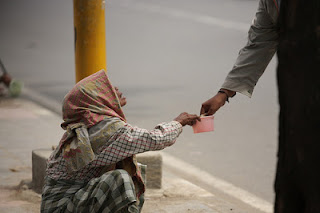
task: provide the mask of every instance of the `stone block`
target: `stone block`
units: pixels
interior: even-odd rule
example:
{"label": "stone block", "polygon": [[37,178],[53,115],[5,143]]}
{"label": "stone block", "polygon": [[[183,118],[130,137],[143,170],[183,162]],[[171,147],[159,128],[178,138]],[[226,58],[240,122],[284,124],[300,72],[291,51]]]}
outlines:
{"label": "stone block", "polygon": [[[162,157],[160,152],[145,152],[147,153],[137,154],[137,161],[142,164],[147,165],[146,176],[147,181],[146,187],[152,189],[160,189],[162,185]],[[32,187],[35,192],[40,193],[42,192],[42,187],[43,187],[46,168],[46,164],[47,160],[52,152],[52,149],[38,149],[32,151]]]}
{"label": "stone block", "polygon": [[50,155],[52,151],[52,149],[38,149],[32,151],[32,187],[35,192],[40,193],[42,192],[42,188],[44,184],[44,179],[46,171],[46,162]]}
{"label": "stone block", "polygon": [[137,161],[142,164],[147,165],[146,174],[146,187],[150,189],[160,189],[162,185],[162,156],[160,152],[159,152],[149,151],[151,152],[142,153],[137,155]]}

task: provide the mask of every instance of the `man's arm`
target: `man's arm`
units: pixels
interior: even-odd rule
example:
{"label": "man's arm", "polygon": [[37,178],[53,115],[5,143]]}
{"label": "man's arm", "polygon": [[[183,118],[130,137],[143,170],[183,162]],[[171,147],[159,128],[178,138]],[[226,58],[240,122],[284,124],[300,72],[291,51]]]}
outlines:
{"label": "man's arm", "polygon": [[278,43],[278,37],[277,20],[278,14],[277,7],[272,0],[261,0],[256,14],[248,33],[248,41],[245,47],[240,50],[237,60],[232,69],[227,76],[222,88],[236,92],[238,92],[251,97],[255,86],[261,76],[264,72],[266,68],[276,51]]}
{"label": "man's arm", "polygon": [[220,107],[224,105],[228,98],[234,96],[236,92],[238,92],[251,97],[255,86],[261,76],[275,53],[278,45],[278,31],[277,26],[278,10],[276,5],[273,0],[260,0],[258,9],[248,33],[248,41],[245,47],[240,50],[237,60],[232,69],[227,76],[225,81],[221,88],[224,92],[217,93],[217,94],[202,104],[201,112],[199,113],[210,115],[215,113]]}

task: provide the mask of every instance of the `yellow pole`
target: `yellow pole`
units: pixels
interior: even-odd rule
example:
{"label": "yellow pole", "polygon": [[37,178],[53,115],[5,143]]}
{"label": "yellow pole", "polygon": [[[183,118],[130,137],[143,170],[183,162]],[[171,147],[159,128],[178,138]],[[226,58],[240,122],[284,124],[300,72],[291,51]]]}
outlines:
{"label": "yellow pole", "polygon": [[102,69],[106,69],[106,53],[105,30],[105,0],[73,0],[74,8],[75,48],[76,82]]}

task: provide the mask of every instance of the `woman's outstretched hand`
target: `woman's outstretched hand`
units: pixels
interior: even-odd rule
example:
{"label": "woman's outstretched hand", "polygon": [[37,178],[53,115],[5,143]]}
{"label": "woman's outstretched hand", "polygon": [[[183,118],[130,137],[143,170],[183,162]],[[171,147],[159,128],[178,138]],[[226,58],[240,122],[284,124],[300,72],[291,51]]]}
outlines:
{"label": "woman's outstretched hand", "polygon": [[189,125],[191,126],[195,124],[197,120],[200,121],[200,117],[197,115],[193,114],[189,114],[185,112],[182,113],[176,118],[174,120],[179,122],[182,126]]}

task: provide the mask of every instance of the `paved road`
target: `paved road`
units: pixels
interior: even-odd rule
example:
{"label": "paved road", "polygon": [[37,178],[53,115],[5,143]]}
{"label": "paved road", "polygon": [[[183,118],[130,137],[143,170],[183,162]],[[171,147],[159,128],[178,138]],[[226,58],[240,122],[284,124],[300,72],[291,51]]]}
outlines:
{"label": "paved road", "polygon": [[[247,31],[259,1],[255,0],[108,0],[106,4],[107,45],[108,71],[114,84],[119,86],[127,97],[129,105],[125,108],[129,122],[149,129],[159,122],[170,120],[183,111],[199,113],[201,103],[216,93],[233,63],[240,48],[245,44]],[[187,127],[178,142],[165,151],[187,162],[250,192],[270,202],[273,202],[273,185],[276,160],[277,138],[277,121],[278,109],[275,76],[275,59],[269,66],[256,88],[252,100],[239,94],[215,116],[215,133],[193,134],[192,129]],[[25,85],[56,101],[61,102],[65,94],[74,83],[73,22],[72,0],[58,0],[52,1],[46,0],[0,0],[0,57],[12,75],[24,81]]]}

